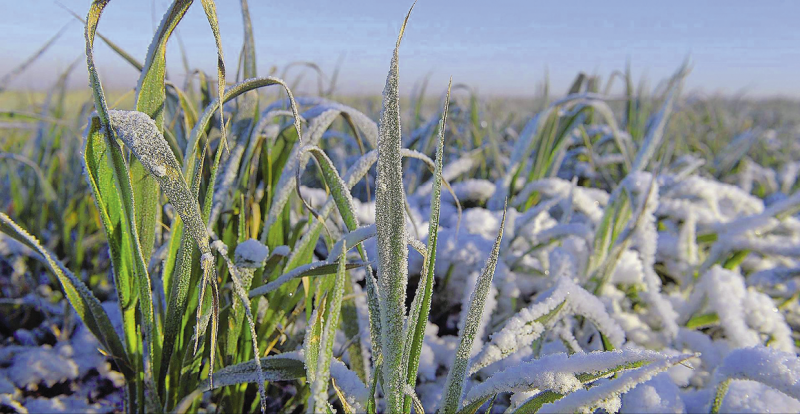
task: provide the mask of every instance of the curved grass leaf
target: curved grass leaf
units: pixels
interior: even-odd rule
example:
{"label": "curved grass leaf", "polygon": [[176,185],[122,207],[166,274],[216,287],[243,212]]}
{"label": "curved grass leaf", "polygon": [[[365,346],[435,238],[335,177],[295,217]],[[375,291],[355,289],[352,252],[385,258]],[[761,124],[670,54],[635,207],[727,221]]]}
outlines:
{"label": "curved grass leaf", "polygon": [[[165,86],[166,66],[166,49],[169,38],[185,14],[193,0],[175,0],[163,18],[149,47],[144,67],[141,72],[137,87],[137,93],[135,109],[146,114],[154,120],[157,130],[163,134],[166,105],[166,90]],[[136,224],[143,256],[148,259],[152,250],[155,237],[157,209],[159,208],[159,190],[157,181],[138,160],[132,159],[130,163],[130,170],[134,199],[136,206]]]}
{"label": "curved grass leaf", "polygon": [[65,266],[40,244],[38,240],[10,219],[7,215],[0,213],[0,231],[6,234],[39,253],[50,271],[55,274],[61,284],[65,294],[78,315],[90,330],[114,359],[121,372],[129,379],[133,377],[132,367],[121,341],[106,313],[99,302],[84,283],[68,270]]}
{"label": "curved grass leaf", "polygon": [[[289,281],[311,276],[322,276],[335,274],[339,262],[316,261],[305,265],[299,266],[284,274],[275,280],[252,290],[248,293],[249,298],[253,298],[265,295],[276,290]],[[367,263],[348,263],[346,267],[349,270],[367,266]]]}
{"label": "curved grass leaf", "polygon": [[632,389],[637,385],[647,381],[658,373],[665,371],[671,367],[695,356],[691,354],[685,354],[667,358],[661,361],[653,362],[642,367],[623,373],[613,380],[601,383],[591,388],[578,390],[552,403],[544,404],[538,412],[545,413],[577,412],[583,410],[590,410],[604,400],[617,397]]}
{"label": "curved grass leaf", "polygon": [[209,123],[215,112],[219,109],[221,105],[249,91],[263,87],[273,85],[278,85],[282,86],[288,95],[294,117],[294,127],[300,137],[301,135],[300,117],[297,108],[297,104],[291,91],[283,81],[279,79],[271,77],[264,77],[262,78],[248,79],[231,87],[223,94],[222,98],[216,100],[207,106],[192,130],[189,136],[184,153],[183,173],[188,176],[194,165],[194,154],[200,136],[205,133]]}
{"label": "curved grass leaf", "polygon": [[[225,90],[225,68],[220,34],[215,3],[214,0],[201,0],[202,5],[213,34],[215,41],[217,52],[218,90],[218,100],[223,102],[223,97]],[[227,144],[224,117],[224,112],[222,106],[219,107],[220,127],[223,145],[227,150]]]}
{"label": "curved grass leaf", "polygon": [[[137,232],[132,183],[122,150],[116,140],[115,133],[112,128],[105,96],[94,64],[93,53],[94,38],[100,17],[109,0],[94,0],[88,13],[85,33],[87,65],[97,116],[100,122],[100,129],[104,132],[105,140],[112,166],[115,187],[118,191],[127,224],[133,263],[134,279],[139,289],[139,303],[144,326],[144,337],[148,344],[148,355],[150,363],[144,363],[145,383],[152,391],[146,394],[148,399],[158,399],[153,378],[153,372],[158,370],[161,344],[154,318],[151,284]],[[137,386],[137,395],[142,407],[145,403],[145,388]],[[150,400],[149,405],[155,409],[162,407],[159,402]]]}
{"label": "curved grass leaf", "polygon": [[797,379],[800,372],[800,360],[794,352],[782,352],[770,347],[758,346],[757,347],[743,348],[734,350],[727,355],[720,366],[715,370],[713,383],[716,389],[710,412],[715,413],[719,411],[728,389],[731,380],[746,380],[759,382],[793,398],[800,400],[800,384]]}

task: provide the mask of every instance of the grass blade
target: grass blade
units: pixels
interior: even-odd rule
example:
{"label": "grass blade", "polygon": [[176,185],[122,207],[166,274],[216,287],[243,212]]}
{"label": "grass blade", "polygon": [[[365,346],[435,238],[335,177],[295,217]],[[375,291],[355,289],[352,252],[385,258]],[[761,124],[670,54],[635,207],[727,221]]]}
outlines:
{"label": "grass blade", "polygon": [[[452,78],[449,84],[443,112],[439,127],[439,133],[434,172],[432,182],[431,205],[426,255],[428,259],[425,265],[414,300],[408,322],[408,332],[406,342],[408,346],[405,352],[407,356],[406,386],[415,387],[425,330],[431,307],[431,300],[433,292],[434,273],[438,234],[443,163],[444,153],[444,139],[452,82]],[[405,413],[410,413],[411,405],[410,397],[405,397],[404,407]]]}
{"label": "grass blade", "polygon": [[387,404],[386,409],[390,412],[399,412],[403,409],[405,381],[405,374],[402,369],[406,289],[408,276],[408,248],[406,242],[405,218],[404,207],[406,202],[402,179],[401,134],[398,82],[399,65],[398,60],[398,51],[411,10],[409,10],[398,35],[385,88],[379,128],[376,194],[376,218],[379,264],[378,268],[383,364],[383,386]]}
{"label": "grass blade", "polygon": [[455,360],[448,375],[441,407],[441,412],[446,414],[455,413],[459,410],[469,366],[469,360],[473,342],[482,316],[487,296],[491,287],[492,281],[499,256],[499,252],[506,218],[506,206],[495,243],[489,258],[472,294],[468,310],[459,335],[460,338]]}
{"label": "grass blade", "polygon": [[[148,115],[154,120],[158,131],[163,133],[166,107],[166,90],[165,86],[166,66],[166,50],[168,39],[185,14],[193,0],[175,0],[163,18],[149,47],[144,67],[141,73],[138,83],[135,109]],[[131,160],[130,167],[130,172],[136,209],[136,224],[143,256],[149,258],[153,247],[155,236],[157,210],[159,206],[159,189],[155,178],[149,174],[143,165],[137,160]]]}
{"label": "grass blade", "polygon": [[84,283],[73,274],[58,260],[40,244],[38,240],[10,219],[7,215],[0,213],[0,231],[12,237],[40,254],[50,271],[56,275],[70,303],[85,324],[111,355],[121,372],[128,378],[133,378],[132,367],[121,341],[102,306]]}
{"label": "grass blade", "polygon": [[[104,8],[109,0],[95,0],[92,4],[86,20],[87,24],[85,33],[87,65],[97,116],[100,122],[100,126],[104,132],[106,143],[112,164],[115,185],[120,193],[120,197],[127,223],[133,261],[134,278],[139,288],[139,301],[143,322],[145,326],[144,337],[149,344],[148,353],[150,364],[145,364],[145,385],[152,389],[147,398],[158,398],[153,379],[153,369],[157,370],[160,354],[160,340],[154,320],[151,286],[135,223],[137,223],[134,205],[133,190],[128,169],[121,149],[116,140],[115,133],[112,127],[108,109],[102,87],[95,66],[93,56],[93,44],[98,22]],[[145,401],[144,389],[140,388],[137,392],[140,401],[143,407]],[[149,404],[155,409],[161,408],[161,404],[156,401]]]}
{"label": "grass blade", "polygon": [[328,292],[330,296],[327,302],[325,325],[321,332],[320,355],[317,362],[316,377],[311,386],[308,411],[322,412],[322,408],[328,406],[328,383],[331,373],[330,369],[333,356],[333,348],[336,331],[339,323],[344,286],[347,282],[346,263],[346,256],[347,246],[345,241],[338,260],[338,267],[333,289]]}
{"label": "grass blade", "polygon": [[[225,90],[225,68],[220,34],[215,3],[213,0],[201,0],[202,5],[214,37],[217,51],[218,90],[218,100],[223,102],[223,97]],[[221,105],[219,108],[220,125],[220,129],[222,136],[222,142],[227,150],[227,143],[223,108]]]}
{"label": "grass blade", "polygon": [[[290,353],[289,353],[260,358],[261,370],[265,381],[288,381],[303,378],[305,374],[304,364],[302,360],[296,358]],[[254,383],[258,381],[259,377],[251,362],[249,361],[243,363],[223,368],[216,372],[213,387],[208,380],[202,382],[199,389],[204,392],[228,386],[245,383]]]}

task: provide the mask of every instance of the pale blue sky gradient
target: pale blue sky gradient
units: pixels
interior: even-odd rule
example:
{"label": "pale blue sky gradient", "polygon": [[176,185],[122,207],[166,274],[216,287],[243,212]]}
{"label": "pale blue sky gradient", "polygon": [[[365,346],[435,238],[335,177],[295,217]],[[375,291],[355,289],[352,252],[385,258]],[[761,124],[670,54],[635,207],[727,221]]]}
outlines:
{"label": "pale blue sky gradient", "polygon": [[[600,1],[420,0],[414,8],[400,53],[401,90],[407,92],[428,73],[432,76],[429,91],[438,95],[446,86],[449,75],[457,82],[469,84],[485,95],[533,96],[548,70],[555,93],[562,94],[579,70],[606,76],[623,68],[629,58],[635,77],[645,76],[654,84],[673,72],[688,56],[694,66],[686,87],[704,93],[744,94],[751,97],[778,95],[800,98],[800,1]],[[256,40],[259,74],[267,74],[271,66],[281,68],[292,61],[315,61],[330,75],[341,57],[339,93],[374,94],[381,93],[395,40],[410,1],[367,0],[349,1],[304,0],[300,1],[249,0]],[[68,22],[65,34],[28,72],[11,85],[16,88],[48,89],[58,73],[83,54],[83,26],[50,0],[4,1],[0,23],[0,77],[14,68]],[[150,40],[169,3],[163,0],[116,0],[108,4],[98,30],[142,61]],[[198,0],[177,30],[186,48],[191,65],[214,75],[216,59],[213,38]],[[243,38],[239,0],[217,0],[226,63],[233,74]],[[137,73],[100,41],[96,43],[96,61],[107,89],[135,87]],[[183,73],[177,41],[173,38],[168,49],[169,72],[178,81]],[[69,79],[73,88],[83,88],[87,81],[83,62]],[[88,0],[61,0],[68,7],[83,15],[88,9]],[[313,91],[314,81],[302,87]]]}

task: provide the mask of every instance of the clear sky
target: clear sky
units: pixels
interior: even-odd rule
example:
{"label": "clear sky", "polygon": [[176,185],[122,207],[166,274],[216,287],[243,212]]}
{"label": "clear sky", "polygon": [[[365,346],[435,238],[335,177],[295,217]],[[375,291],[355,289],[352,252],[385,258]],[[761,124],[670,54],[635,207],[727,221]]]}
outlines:
{"label": "clear sky", "polygon": [[[800,97],[800,1],[649,1],[419,0],[412,14],[400,52],[401,89],[407,91],[427,74],[431,75],[430,91],[437,94],[446,87],[448,77],[477,88],[482,94],[532,96],[548,71],[554,91],[562,94],[579,70],[604,76],[623,68],[629,58],[635,77],[645,76],[654,84],[670,74],[689,56],[694,68],[686,84],[690,89],[707,93],[745,94],[754,97],[773,95]],[[312,0],[298,1],[249,0],[255,34],[259,74],[266,74],[273,65],[280,68],[293,61],[316,61],[329,75],[341,58],[340,93],[380,94],[398,30],[411,1],[367,0],[345,1]],[[20,88],[48,89],[57,74],[84,53],[83,26],[51,0],[4,1],[0,25],[0,76],[12,70],[65,25],[65,32],[46,54],[10,86]],[[108,4],[98,30],[142,61],[150,40],[169,2],[162,0],[116,0]],[[195,2],[177,30],[185,46],[191,66],[215,73],[216,58],[213,39],[199,1]],[[230,72],[234,72],[243,37],[239,0],[217,0],[225,58]],[[106,88],[135,87],[137,73],[98,39],[96,61]],[[167,52],[170,73],[176,80],[183,71],[177,42],[174,35]],[[82,61],[69,80],[74,88],[85,87],[87,79]],[[83,15],[88,11],[89,0],[62,0],[63,4]]]}

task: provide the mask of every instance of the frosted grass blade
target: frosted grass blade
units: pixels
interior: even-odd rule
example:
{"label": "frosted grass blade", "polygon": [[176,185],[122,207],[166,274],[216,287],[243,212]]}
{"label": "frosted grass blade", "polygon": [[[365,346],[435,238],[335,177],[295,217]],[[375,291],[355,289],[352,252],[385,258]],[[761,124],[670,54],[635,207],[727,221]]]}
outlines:
{"label": "frosted grass blade", "polygon": [[320,354],[317,362],[316,377],[311,385],[311,395],[309,399],[308,411],[320,413],[323,407],[328,407],[328,382],[330,378],[335,334],[339,323],[344,286],[348,282],[345,264],[347,247],[346,242],[338,259],[338,267],[333,288],[328,293],[327,307],[325,314],[324,326],[321,333],[320,348]]}
{"label": "frosted grass blade", "polygon": [[[302,131],[299,114],[297,108],[297,104],[292,93],[283,81],[277,78],[269,77],[249,79],[232,86],[224,93],[221,100],[223,104],[249,91],[263,87],[273,85],[278,85],[282,86],[288,95],[294,117],[294,126],[300,137]],[[186,145],[184,153],[183,173],[187,176],[192,170],[195,161],[192,155],[196,150],[198,141],[201,135],[205,133],[209,123],[214,114],[221,106],[219,98],[207,106],[192,130]]]}
{"label": "frosted grass blade", "polygon": [[408,281],[408,248],[406,242],[405,217],[404,208],[406,203],[402,177],[401,134],[398,82],[399,62],[398,51],[411,10],[410,9],[400,30],[394,50],[383,96],[383,107],[381,112],[379,128],[376,191],[376,217],[379,264],[378,269],[383,365],[383,386],[388,412],[399,412],[403,409],[405,381],[405,374],[402,368],[403,359],[406,286]]}
{"label": "frosted grass blade", "polygon": [[7,215],[0,213],[0,231],[15,239],[39,253],[50,271],[57,277],[71,305],[81,319],[109,353],[114,357],[117,366],[128,379],[133,377],[132,367],[121,341],[101,304],[82,281],[69,271],[65,266],[40,244],[38,240],[10,219]]}
{"label": "frosted grass blade", "polygon": [[[304,364],[302,360],[295,357],[290,353],[265,357],[260,359],[261,371],[265,381],[290,381],[305,377]],[[259,376],[255,370],[252,362],[248,361],[239,364],[223,368],[216,372],[213,387],[207,379],[200,384],[200,390],[204,392],[228,386],[245,383],[254,383],[258,381]]]}
{"label": "frosted grass blade", "polygon": [[[158,131],[163,134],[166,105],[166,90],[165,86],[166,66],[166,49],[169,38],[185,14],[193,0],[175,0],[163,18],[149,47],[144,67],[142,71],[137,85],[136,110],[145,113],[154,120]],[[149,174],[139,161],[132,159],[130,163],[130,170],[134,199],[136,206],[136,224],[143,256],[149,258],[153,247],[155,236],[157,210],[159,206],[159,188],[155,178]]]}
{"label": "frosted grass blade", "polygon": [[481,320],[487,296],[491,287],[495,269],[498,261],[505,222],[507,209],[506,205],[495,243],[489,258],[487,259],[486,266],[478,280],[470,300],[469,308],[465,314],[466,316],[459,334],[459,344],[456,352],[456,356],[448,375],[441,406],[441,412],[446,414],[455,413],[460,409],[461,400],[464,392],[464,384],[467,378],[470,354],[477,330]]}
{"label": "frosted grass blade", "polygon": [[[444,139],[452,82],[451,78],[448,88],[441,120],[439,124],[438,142],[436,154],[435,168],[432,180],[431,205],[426,255],[427,259],[412,306],[408,322],[408,329],[405,352],[407,361],[406,366],[406,385],[411,387],[415,386],[421,351],[424,338],[424,333],[431,307],[431,302],[433,290],[435,262],[438,236],[440,205],[444,151]],[[410,413],[411,405],[410,397],[406,397],[404,404],[405,413]]]}
{"label": "frosted grass blade", "polygon": [[[226,84],[225,77],[225,69],[221,39],[218,22],[216,8],[214,0],[201,0],[202,5],[214,37],[217,51],[218,93],[218,100],[222,102]],[[222,144],[227,149],[227,143],[223,107],[219,106],[220,128],[222,136]]]}
{"label": "frosted grass blade", "polygon": [[[141,311],[144,325],[144,337],[148,344],[148,355],[150,363],[144,363],[145,369],[145,384],[152,390],[146,398],[153,399],[158,399],[153,378],[153,371],[158,368],[160,353],[160,338],[155,324],[150,280],[137,233],[133,191],[128,169],[121,149],[116,140],[115,133],[112,127],[108,109],[102,87],[95,66],[93,56],[93,44],[98,22],[104,8],[109,0],[95,0],[92,4],[88,13],[85,33],[87,65],[96,113],[105,136],[106,144],[113,168],[114,183],[119,193],[127,223],[133,263],[134,277],[139,289],[139,307]],[[145,393],[143,387],[138,387],[137,392],[140,405],[145,406]],[[159,402],[150,400],[150,404],[154,409],[162,407]]]}

